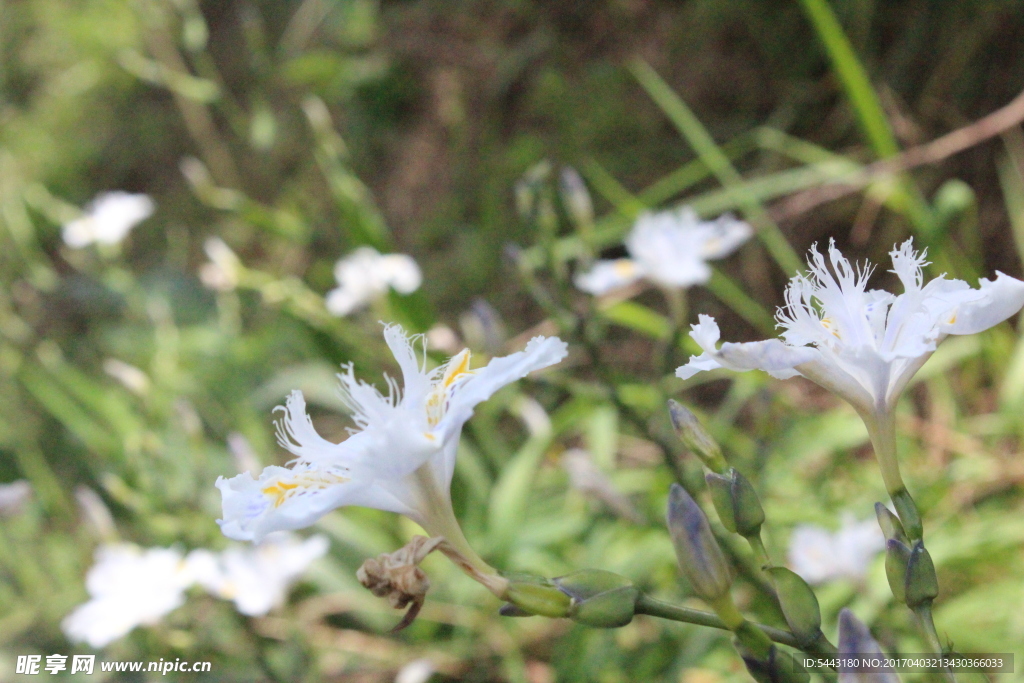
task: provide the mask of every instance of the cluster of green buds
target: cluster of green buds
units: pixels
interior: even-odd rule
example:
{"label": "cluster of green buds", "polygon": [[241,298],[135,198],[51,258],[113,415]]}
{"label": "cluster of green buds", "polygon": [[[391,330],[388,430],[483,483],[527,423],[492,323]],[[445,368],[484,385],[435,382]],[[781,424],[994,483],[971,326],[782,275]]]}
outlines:
{"label": "cluster of green buds", "polygon": [[[801,648],[810,651],[830,651],[832,647],[822,633],[820,609],[816,596],[804,579],[787,568],[773,566],[761,541],[761,528],[765,520],[765,514],[757,493],[749,480],[727,462],[719,445],[690,410],[677,402],[669,400],[668,406],[671,419],[679,438],[689,451],[699,459],[707,469],[705,476],[713,504],[722,524],[729,532],[738,534],[748,541],[773,587],[790,630]],[[689,498],[690,516],[703,515],[696,503]],[[708,527],[706,543],[717,543]],[[680,552],[680,566],[687,563]],[[694,546],[687,551],[692,555],[698,550]],[[700,592],[694,583],[696,593],[706,599]],[[677,541],[677,554],[682,549]],[[670,527],[672,506],[670,502]]]}
{"label": "cluster of green buds", "polygon": [[911,540],[899,518],[880,503],[876,503],[876,515],[880,526],[886,538],[886,550],[885,569],[890,588],[895,598],[913,610],[929,605],[938,594],[938,582],[933,562],[921,539]]}
{"label": "cluster of green buds", "polygon": [[502,616],[529,616],[536,615],[557,618],[567,618],[587,626],[602,628],[616,628],[626,625],[632,620],[640,592],[629,579],[609,571],[593,569],[584,569],[554,579],[522,574],[508,576],[509,584],[505,597],[509,602],[500,609]]}

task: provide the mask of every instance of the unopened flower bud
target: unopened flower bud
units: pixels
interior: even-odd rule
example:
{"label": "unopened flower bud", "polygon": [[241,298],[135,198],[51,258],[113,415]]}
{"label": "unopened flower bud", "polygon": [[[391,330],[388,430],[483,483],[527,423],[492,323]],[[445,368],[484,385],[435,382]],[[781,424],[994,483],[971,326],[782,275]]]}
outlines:
{"label": "unopened flower bud", "polygon": [[809,674],[799,662],[795,660],[786,652],[772,645],[766,657],[757,657],[739,642],[737,648],[750,675],[759,683],[807,683],[810,679]]}
{"label": "unopened flower bud", "polygon": [[717,443],[692,412],[681,404],[673,400],[668,400],[668,406],[671,419],[677,434],[687,449],[700,459],[704,465],[714,472],[721,474],[726,474],[728,466]]}
{"label": "unopened flower bud", "polygon": [[[879,645],[872,637],[866,626],[857,619],[849,609],[843,609],[839,616],[839,635],[838,654],[842,657],[858,657],[875,656],[882,659],[884,655]],[[899,683],[899,678],[889,667],[878,667],[869,672],[860,672],[840,666],[839,671],[839,683]]]}
{"label": "unopened flower bud", "polygon": [[567,213],[577,226],[588,226],[594,222],[594,211],[592,199],[582,178],[576,169],[569,167],[564,167],[560,174],[560,191],[563,205]]}
{"label": "unopened flower bud", "polygon": [[588,626],[600,628],[616,628],[630,623],[634,614],[639,591],[628,578],[605,570],[585,569],[554,579],[554,583],[571,598],[571,602],[568,616],[575,621]]}
{"label": "unopened flower bud", "polygon": [[728,530],[746,537],[757,536],[765,519],[765,515],[757,494],[750,482],[734,468],[730,468],[726,474],[708,473],[705,478],[710,490],[713,503],[723,525]]}
{"label": "unopened flower bud", "polygon": [[938,582],[933,562],[928,552],[921,541],[917,541],[911,550],[907,566],[905,589],[905,602],[912,609],[932,600],[938,595]]}
{"label": "unopened flower bud", "polygon": [[506,616],[520,616],[535,615],[555,618],[568,617],[572,598],[557,587],[554,582],[547,578],[529,575],[514,575],[508,577],[509,584],[504,596],[511,608],[507,609],[503,607],[501,613]]}
{"label": "unopened flower bud", "polygon": [[810,647],[821,635],[821,618],[819,605],[816,596],[806,581],[794,572],[784,567],[773,567],[766,570],[771,576],[777,592],[780,605],[790,629],[802,647]]}
{"label": "unopened flower bud", "polygon": [[713,602],[727,593],[731,585],[731,573],[722,551],[713,535],[705,514],[689,494],[679,484],[673,484],[670,491],[667,521],[680,568],[687,577],[697,595],[708,602]]}

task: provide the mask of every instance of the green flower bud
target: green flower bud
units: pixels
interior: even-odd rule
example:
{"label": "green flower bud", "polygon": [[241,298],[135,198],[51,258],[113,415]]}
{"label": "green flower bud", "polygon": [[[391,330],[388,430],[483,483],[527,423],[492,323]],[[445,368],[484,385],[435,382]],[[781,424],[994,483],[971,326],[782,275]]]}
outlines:
{"label": "green flower bud", "polygon": [[727,593],[731,585],[732,577],[724,556],[712,533],[707,519],[700,507],[681,486],[673,483],[670,492],[667,521],[680,568],[689,580],[696,594],[708,602],[713,602]]}
{"label": "green flower bud", "polygon": [[503,606],[502,613],[506,616],[517,616],[536,615],[556,618],[568,616],[572,598],[561,591],[550,579],[528,575],[514,575],[509,577],[509,585],[504,597],[510,604],[507,609]]}
{"label": "green flower bud", "polygon": [[885,567],[887,579],[892,593],[898,602],[905,602],[906,596],[905,590],[907,571],[911,553],[908,546],[896,539],[889,539],[886,545],[886,552]]}
{"label": "green flower bud", "polygon": [[904,488],[891,495],[891,499],[907,536],[912,541],[920,540],[923,535],[923,527],[921,519],[915,503],[907,490]]}
{"label": "green flower bud", "polygon": [[712,472],[706,474],[705,478],[710,490],[713,503],[723,525],[730,531],[748,537],[758,535],[765,519],[765,515],[757,494],[750,482],[734,468],[730,468],[725,475]]}
{"label": "green flower bud", "polygon": [[819,605],[815,594],[808,584],[798,575],[789,569],[781,567],[771,567],[766,570],[772,577],[783,613],[791,631],[802,647],[806,648],[812,645],[821,635],[821,618]]}
{"label": "green flower bud", "polygon": [[909,545],[909,541],[899,518],[895,515],[882,503],[876,503],[875,508],[876,516],[879,524],[884,535],[887,540],[897,540],[905,545]]}
{"label": "green flower bud", "polygon": [[720,447],[690,410],[674,400],[668,400],[668,406],[671,420],[678,436],[688,450],[698,457],[704,465],[714,472],[724,474],[728,470],[728,466],[722,454]]}
{"label": "green flower bud", "polygon": [[554,582],[571,600],[568,616],[578,623],[599,628],[612,628],[624,626],[632,620],[639,591],[629,579],[609,571],[590,569],[583,569],[553,580]]}
{"label": "green flower bud", "polygon": [[932,600],[938,595],[938,582],[933,562],[928,552],[921,541],[916,541],[910,553],[907,565],[905,584],[905,603],[912,609]]}

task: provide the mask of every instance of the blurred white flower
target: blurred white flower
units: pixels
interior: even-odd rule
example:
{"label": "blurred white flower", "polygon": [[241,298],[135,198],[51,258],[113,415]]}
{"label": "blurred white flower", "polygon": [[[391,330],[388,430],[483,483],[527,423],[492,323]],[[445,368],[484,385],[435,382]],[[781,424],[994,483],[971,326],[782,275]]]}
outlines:
{"label": "blurred white flower", "polygon": [[133,194],[120,191],[99,194],[86,208],[83,216],[68,223],[63,226],[63,238],[66,244],[73,248],[82,248],[94,243],[105,244],[115,244],[121,242],[133,227],[154,213],[155,206],[152,200],[145,194]]}
{"label": "blurred white flower", "polygon": [[98,547],[95,556],[95,563],[86,576],[86,587],[91,600],[79,606],[62,621],[62,629],[69,639],[76,642],[84,642],[95,648],[101,648],[127,634],[137,626],[156,624],[160,619],[183,603],[185,591],[194,581],[194,576],[178,550],[171,548],[142,549],[130,544],[115,544]]}
{"label": "blurred white flower", "polygon": [[17,480],[7,484],[0,484],[0,516],[13,515],[19,513],[32,497],[33,489],[27,480]]}
{"label": "blurred white flower", "polygon": [[279,532],[270,535],[258,546],[232,546],[217,554],[204,550],[193,551],[186,559],[197,582],[210,593],[220,598],[233,601],[240,614],[251,616],[263,615],[285,602],[291,584],[301,576],[312,563],[326,553],[329,545],[326,537],[318,535],[305,540],[286,532]]}
{"label": "blurred white flower", "polygon": [[682,289],[707,282],[711,275],[707,261],[723,258],[731,253],[754,233],[748,224],[729,215],[724,215],[713,221],[701,221],[691,207],[683,207],[677,210],[642,214],[624,241],[631,258],[597,261],[590,271],[576,275],[574,282],[579,289],[595,295],[602,295],[612,290],[624,287],[642,278],[669,289]]}
{"label": "blurred white flower", "polygon": [[120,382],[123,386],[139,396],[144,396],[148,393],[151,383],[146,373],[137,367],[114,358],[106,358],[103,362],[103,369],[110,376]]}
{"label": "blurred white flower", "polygon": [[799,525],[791,535],[788,556],[790,568],[810,583],[818,584],[839,578],[846,578],[856,581],[862,580],[873,558],[885,548],[885,538],[876,521],[872,519],[859,522],[848,513],[843,516],[841,527],[835,534],[814,525]]}
{"label": "blurred white flower", "polygon": [[738,371],[761,369],[782,380],[799,374],[846,399],[867,419],[889,413],[915,372],[922,366],[945,336],[977,333],[1003,321],[1024,307],[1024,283],[997,271],[996,281],[981,279],[977,290],[966,283],[941,276],[923,284],[924,253],[914,252],[911,239],[891,252],[893,271],[903,283],[904,293],[898,296],[882,290],[865,289],[872,267],[855,267],[830,243],[831,272],[822,254],[813,249],[808,263],[810,274],[793,277],[785,293],[786,305],[776,313],[782,338],[749,343],[726,343],[716,349],[720,331],[713,318],[701,315],[691,334],[705,352],[676,371],[684,380],[699,372],[722,367]]}
{"label": "blurred white flower", "polygon": [[278,442],[296,456],[291,467],[269,466],[255,479],[247,473],[216,480],[223,497],[222,533],[233,539],[259,541],[271,531],[306,527],[328,512],[343,505],[359,505],[403,514],[422,526],[432,536],[443,536],[469,559],[472,566],[494,573],[469,547],[454,516],[449,492],[461,430],[476,406],[504,386],[533,371],[559,362],[567,354],[567,345],[557,338],[534,337],[522,352],[491,360],[488,365],[471,371],[469,350],[464,350],[442,366],[428,371],[420,352],[399,326],[389,325],[383,334],[401,369],[405,388],[387,377],[388,395],[355,378],[351,365],[339,377],[356,426],[348,439],[337,445],[318,435],[306,411],[303,395],[297,390],[288,397],[278,427]]}
{"label": "blurred white flower", "polygon": [[334,315],[345,316],[386,294],[390,287],[401,294],[410,294],[418,289],[422,281],[421,271],[413,258],[404,254],[392,254],[382,255],[371,247],[363,246],[336,262],[334,274],[339,286],[328,293],[325,302],[328,310]]}
{"label": "blurred white flower", "polygon": [[395,676],[394,683],[426,683],[433,675],[436,671],[436,667],[429,659],[421,658],[412,661],[404,665]]}
{"label": "blurred white flower", "polygon": [[238,286],[241,263],[237,256],[224,241],[216,237],[211,237],[204,242],[204,250],[211,261],[200,266],[199,275],[200,279],[207,288],[217,291],[225,292],[234,290]]}

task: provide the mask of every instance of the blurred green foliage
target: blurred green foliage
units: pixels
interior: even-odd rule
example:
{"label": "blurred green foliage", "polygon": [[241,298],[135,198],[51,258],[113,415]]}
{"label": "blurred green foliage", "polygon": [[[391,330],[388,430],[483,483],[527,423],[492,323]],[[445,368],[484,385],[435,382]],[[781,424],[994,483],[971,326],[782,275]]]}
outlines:
{"label": "blurred green foliage", "polygon": [[[292,388],[304,389],[321,434],[341,441],[347,424],[332,375],[347,360],[366,378],[393,370],[377,320],[397,321],[421,333],[440,321],[458,330],[481,356],[519,348],[531,329],[563,334],[575,347],[563,369],[505,391],[480,407],[464,433],[453,490],[460,521],[481,555],[501,569],[557,576],[586,566],[616,571],[665,599],[687,600],[662,519],[673,476],[699,482],[698,464],[682,458],[664,412],[668,394],[698,405],[732,461],[762,494],[769,551],[781,563],[790,529],[803,521],[832,526],[843,510],[865,519],[885,493],[856,414],[808,384],[720,374],[683,384],[648,360],[661,352],[681,362],[670,314],[654,291],[600,310],[567,285],[572,261],[611,253],[640,209],[685,199],[706,216],[735,210],[759,229],[759,236],[690,296],[689,310],[715,314],[734,338],[763,338],[795,259],[812,241],[834,236],[849,254],[878,260],[908,233],[929,247],[934,270],[969,279],[999,269],[1019,276],[1024,242],[1024,140],[1016,130],[947,162],[873,184],[867,191],[778,224],[765,205],[778,198],[825,183],[980,117],[1010,100],[1024,84],[1024,2],[677,1],[609,0],[602,2],[271,0],[0,0],[0,483],[27,478],[36,494],[25,510],[0,518],[0,680],[12,680],[16,655],[89,652],[65,641],[59,620],[86,597],[83,580],[96,544],[116,537],[145,546],[222,547],[216,476],[234,474],[240,434],[264,466],[287,460],[274,444],[270,412]],[[389,680],[413,658],[430,658],[438,681],[747,681],[724,634],[644,617],[609,632],[546,619],[500,619],[495,600],[437,556],[423,563],[434,585],[418,622],[400,635],[383,634],[399,617],[357,584],[353,572],[365,558],[396,549],[417,531],[393,515],[348,508],[319,522],[333,546],[280,612],[251,620],[198,593],[155,628],[140,628],[105,651],[104,659],[210,659],[215,680]],[[940,629],[961,651],[1024,653],[1024,531],[1020,435],[1024,434],[1024,344],[1009,324],[981,336],[948,340],[922,371],[900,410],[904,474],[923,511],[942,589],[935,614]],[[335,259],[361,244],[413,254],[425,270],[424,288],[409,297],[394,295],[351,319],[333,319],[321,306]],[[841,607],[851,606],[890,651],[924,651],[906,610],[892,603],[880,557],[862,585],[838,580],[817,591],[828,635]],[[158,210],[119,247],[72,250],[61,243],[59,228],[98,192],[114,189],[148,193]],[[559,457],[580,446],[636,510],[628,518],[571,485]],[[210,235],[224,239],[248,268],[237,289],[211,292],[196,276]],[[565,164],[578,168],[594,194],[598,218],[588,225],[559,197],[555,171]],[[513,339],[477,343],[465,313],[478,297],[496,307]],[[736,599],[759,621],[781,624],[779,612],[740,579]],[[98,492],[115,525],[81,512],[81,486]],[[512,189],[527,175],[534,211],[517,214]],[[549,430],[530,423],[537,401],[550,418]]]}

